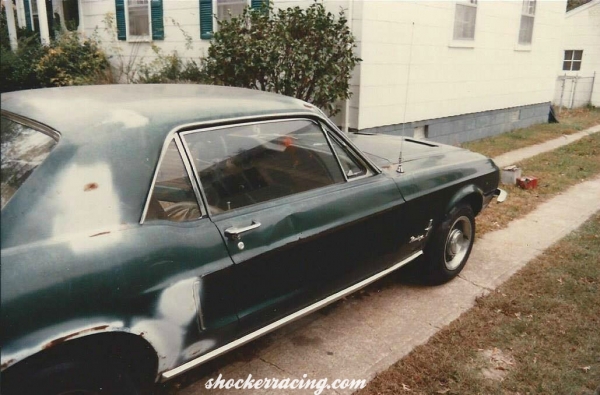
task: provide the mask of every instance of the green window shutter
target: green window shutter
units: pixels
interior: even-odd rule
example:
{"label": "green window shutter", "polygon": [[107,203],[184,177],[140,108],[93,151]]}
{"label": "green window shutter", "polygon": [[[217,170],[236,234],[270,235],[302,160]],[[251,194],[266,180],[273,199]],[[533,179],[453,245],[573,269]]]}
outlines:
{"label": "green window shutter", "polygon": [[117,34],[118,40],[126,40],[126,28],[125,7],[124,0],[115,0],[116,10],[116,20]]}
{"label": "green window shutter", "polygon": [[[269,2],[268,0],[251,0],[251,8],[254,9],[259,10],[263,9],[263,4],[266,6],[268,6]],[[264,12],[268,12],[266,8],[265,7]]]}
{"label": "green window shutter", "polygon": [[26,24],[26,28],[29,30],[33,30],[32,24],[31,21],[31,17],[30,0],[24,0],[24,4]]}
{"label": "green window shutter", "polygon": [[152,35],[152,40],[164,40],[164,33],[163,10],[163,0],[151,0],[151,13]]}
{"label": "green window shutter", "polygon": [[213,32],[213,13],[212,0],[200,0],[200,37],[203,39],[211,39]]}

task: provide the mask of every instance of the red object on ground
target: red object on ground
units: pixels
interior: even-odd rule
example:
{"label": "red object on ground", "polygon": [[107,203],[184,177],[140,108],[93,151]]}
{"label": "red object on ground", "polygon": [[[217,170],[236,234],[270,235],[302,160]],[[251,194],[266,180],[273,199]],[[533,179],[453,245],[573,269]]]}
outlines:
{"label": "red object on ground", "polygon": [[537,188],[538,184],[538,178],[529,176],[525,176],[527,177],[521,177],[517,178],[517,185],[523,189],[533,189]]}

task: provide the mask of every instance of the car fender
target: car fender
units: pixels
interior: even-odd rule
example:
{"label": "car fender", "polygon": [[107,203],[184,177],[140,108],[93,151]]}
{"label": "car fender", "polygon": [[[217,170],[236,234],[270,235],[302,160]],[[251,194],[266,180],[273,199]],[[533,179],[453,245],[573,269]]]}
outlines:
{"label": "car fender", "polygon": [[459,189],[451,198],[445,208],[446,213],[450,212],[450,210],[458,205],[462,201],[466,199],[471,199],[475,198],[476,207],[472,207],[476,215],[481,209],[483,202],[483,192],[480,188],[473,184],[468,184]]}

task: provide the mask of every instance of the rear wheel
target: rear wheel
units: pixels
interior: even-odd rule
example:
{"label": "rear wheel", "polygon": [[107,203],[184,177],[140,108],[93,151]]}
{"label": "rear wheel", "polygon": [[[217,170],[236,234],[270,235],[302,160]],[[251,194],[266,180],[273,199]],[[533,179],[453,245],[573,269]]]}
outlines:
{"label": "rear wheel", "polygon": [[475,223],[473,209],[468,205],[462,204],[453,208],[448,214],[443,222],[439,225],[425,249],[425,258],[424,277],[429,283],[436,284],[441,284],[449,281],[458,275],[464,267],[468,259],[472,249],[475,233]]}
{"label": "rear wheel", "polygon": [[117,363],[107,361],[102,363],[95,361],[87,361],[83,359],[65,359],[40,367],[40,366],[18,375],[9,375],[3,382],[3,393],[24,395],[28,394],[45,395],[100,395],[104,394],[117,395],[138,395],[143,393],[140,386],[126,368]]}

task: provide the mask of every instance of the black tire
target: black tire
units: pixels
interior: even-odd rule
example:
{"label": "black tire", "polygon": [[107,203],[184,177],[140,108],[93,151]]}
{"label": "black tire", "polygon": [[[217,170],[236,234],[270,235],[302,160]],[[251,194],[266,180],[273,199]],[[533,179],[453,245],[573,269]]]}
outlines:
{"label": "black tire", "polygon": [[100,363],[83,359],[67,359],[61,361],[57,361],[44,367],[39,367],[27,373],[15,375],[8,375],[3,382],[3,394],[38,395],[83,395],[94,394],[127,395],[143,395],[140,385],[132,378],[127,370],[121,367],[119,363],[110,362]]}
{"label": "black tire", "polygon": [[471,253],[475,235],[475,222],[473,209],[468,204],[460,204],[452,209],[447,215],[443,222],[437,227],[425,248],[424,255],[423,279],[430,284],[437,285],[445,283],[451,280],[461,272],[465,265]]}

